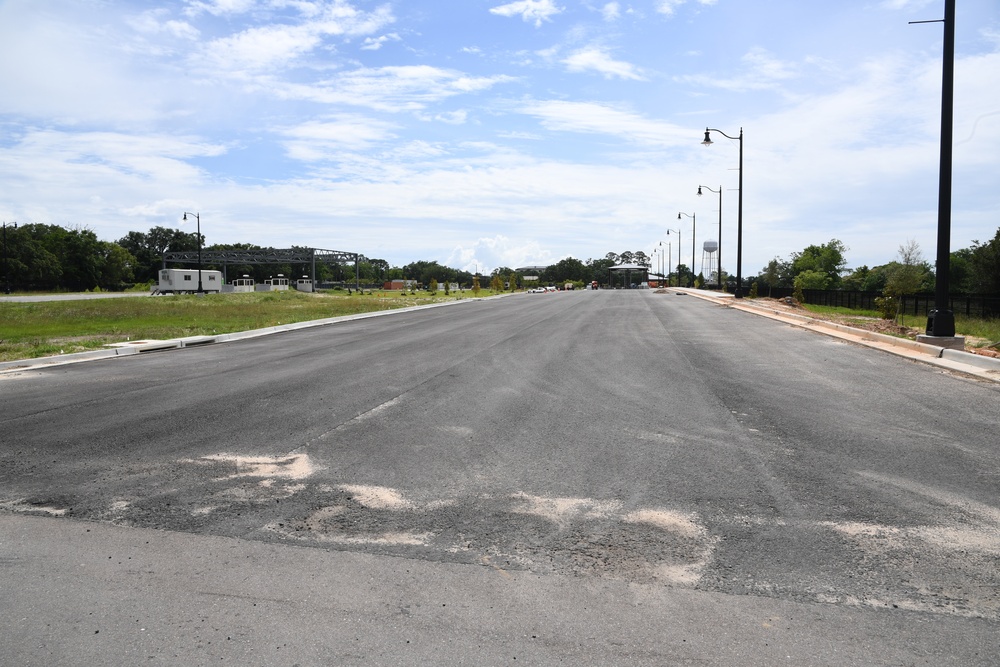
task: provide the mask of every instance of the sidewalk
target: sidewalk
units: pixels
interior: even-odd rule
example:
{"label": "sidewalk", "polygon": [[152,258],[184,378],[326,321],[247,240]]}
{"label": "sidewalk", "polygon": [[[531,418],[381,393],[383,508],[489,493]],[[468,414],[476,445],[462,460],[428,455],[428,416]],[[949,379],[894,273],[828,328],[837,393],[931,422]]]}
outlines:
{"label": "sidewalk", "polygon": [[670,287],[670,292],[692,296],[749,313],[783,322],[787,324],[876,349],[951,371],[961,373],[985,380],[1000,383],[1000,360],[968,352],[943,348],[893,336],[868,331],[796,313],[791,313],[771,308],[767,304],[751,299],[736,299],[730,294],[706,290]]}

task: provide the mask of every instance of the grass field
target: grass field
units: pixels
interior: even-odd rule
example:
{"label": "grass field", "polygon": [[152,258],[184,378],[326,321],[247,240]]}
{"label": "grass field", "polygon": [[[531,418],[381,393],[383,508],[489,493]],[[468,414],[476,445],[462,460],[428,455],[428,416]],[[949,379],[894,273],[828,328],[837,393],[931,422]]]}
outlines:
{"label": "grass field", "polygon": [[[163,339],[236,332],[285,324],[474,297],[470,291],[450,295],[421,293],[380,292],[348,295],[339,292],[310,294],[292,291],[252,293],[119,298],[23,303],[0,302],[0,361],[34,358],[97,349],[109,344],[129,340]],[[491,296],[490,290],[482,290],[478,296]]]}
{"label": "grass field", "polygon": [[[968,337],[967,345],[974,346],[995,346],[1000,344],[1000,319],[986,320],[956,315],[955,319],[956,335]],[[848,318],[854,317],[863,318],[881,318],[877,311],[855,310],[839,307],[821,306],[806,304],[805,309],[818,315],[836,315]],[[904,326],[923,331],[926,327],[928,319],[924,316],[912,315],[902,315],[902,322]]]}

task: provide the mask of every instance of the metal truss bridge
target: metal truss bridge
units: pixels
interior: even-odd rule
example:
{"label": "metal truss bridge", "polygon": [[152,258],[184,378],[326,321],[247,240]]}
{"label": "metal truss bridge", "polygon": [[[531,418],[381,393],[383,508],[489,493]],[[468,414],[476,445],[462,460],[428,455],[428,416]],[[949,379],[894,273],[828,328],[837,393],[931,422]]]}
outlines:
{"label": "metal truss bridge", "polygon": [[226,269],[227,265],[260,265],[303,264],[311,267],[311,279],[316,282],[316,262],[330,266],[354,263],[356,283],[360,282],[359,263],[368,261],[366,257],[359,253],[300,247],[301,248],[281,249],[268,248],[256,249],[212,250],[190,251],[171,251],[163,254],[163,267],[166,268],[168,263],[193,264],[209,264],[222,266],[224,280],[227,280]]}

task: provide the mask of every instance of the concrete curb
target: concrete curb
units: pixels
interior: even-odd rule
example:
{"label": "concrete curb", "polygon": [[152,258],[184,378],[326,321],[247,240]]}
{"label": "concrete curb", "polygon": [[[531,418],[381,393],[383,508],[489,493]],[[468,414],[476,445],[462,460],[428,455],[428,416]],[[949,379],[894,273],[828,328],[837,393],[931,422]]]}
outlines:
{"label": "concrete curb", "polygon": [[777,320],[815,332],[836,337],[914,360],[996,382],[1000,382],[1000,359],[985,356],[963,351],[949,349],[865,330],[796,313],[790,313],[754,304],[745,300],[735,300],[732,295],[726,295],[685,288],[670,288],[673,292],[686,294],[745,312]]}
{"label": "concrete curb", "polygon": [[347,315],[343,316],[285,324],[260,329],[207,336],[194,336],[175,339],[155,340],[144,340],[114,344],[108,349],[29,359],[0,362],[0,374],[75,363],[113,358],[151,352],[242,340],[313,327],[324,326],[349,321],[448,306],[510,296],[516,293],[479,297],[472,297],[459,300]]}

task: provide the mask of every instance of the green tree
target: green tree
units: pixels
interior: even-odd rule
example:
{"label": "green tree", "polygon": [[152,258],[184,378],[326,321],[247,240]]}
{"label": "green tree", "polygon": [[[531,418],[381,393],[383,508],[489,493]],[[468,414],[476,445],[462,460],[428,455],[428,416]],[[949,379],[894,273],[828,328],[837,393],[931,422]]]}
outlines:
{"label": "green tree", "polygon": [[693,285],[694,275],[690,269],[684,264],[678,264],[676,268],[676,274],[677,278],[676,283],[677,286],[688,286]]}
{"label": "green tree", "polygon": [[[617,264],[614,258],[606,256],[605,258],[594,260],[589,258],[585,264],[586,268],[584,276],[584,282],[596,281],[600,284],[606,284],[608,280],[608,269]],[[613,253],[608,254],[613,256]]]}
{"label": "green tree", "polygon": [[966,248],[950,253],[949,266],[950,271],[949,280],[949,287],[951,292],[970,293],[976,292],[970,286],[971,268],[971,264],[973,252],[971,248]]}
{"label": "green tree", "polygon": [[[197,249],[199,240],[197,233],[186,233],[178,229],[156,226],[145,232],[131,231],[115,243],[127,251],[135,260],[133,267],[134,280],[138,282],[152,282],[157,280],[159,270],[162,266],[163,255],[168,251],[192,251]],[[236,274],[251,273],[248,266],[246,271],[241,271]],[[201,239],[204,248],[204,234]],[[227,249],[224,245],[218,249]],[[247,247],[258,247],[243,244]]]}
{"label": "green tree", "polygon": [[845,254],[847,249],[841,241],[833,239],[825,244],[808,246],[801,252],[792,254],[791,259],[792,276],[797,276],[801,273],[811,271],[825,274],[829,279],[828,288],[836,288],[840,286],[841,278],[846,269],[846,261]]}
{"label": "green tree", "polygon": [[876,305],[884,318],[889,319],[895,319],[899,317],[903,296],[915,293],[920,290],[928,270],[922,258],[919,244],[914,240],[909,240],[898,248],[898,261],[886,268],[886,281],[882,297],[876,300]]}
{"label": "green tree", "polygon": [[761,276],[768,289],[768,296],[770,297],[772,288],[779,286],[780,272],[780,261],[776,258],[770,261],[762,273]]}
{"label": "green tree", "polygon": [[982,243],[977,240],[973,242],[969,259],[969,272],[968,285],[972,292],[980,294],[1000,294],[1000,228],[994,238],[990,241]]}
{"label": "green tree", "polygon": [[114,290],[120,290],[134,281],[134,274],[135,258],[126,250],[116,243],[100,242],[100,250],[102,254],[102,271],[99,283],[103,289]]}

